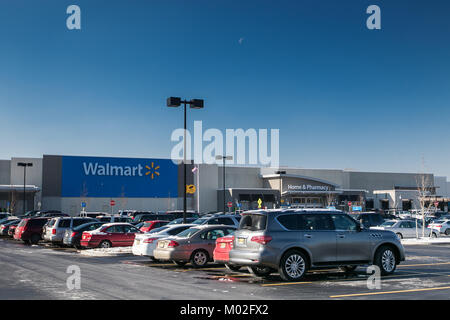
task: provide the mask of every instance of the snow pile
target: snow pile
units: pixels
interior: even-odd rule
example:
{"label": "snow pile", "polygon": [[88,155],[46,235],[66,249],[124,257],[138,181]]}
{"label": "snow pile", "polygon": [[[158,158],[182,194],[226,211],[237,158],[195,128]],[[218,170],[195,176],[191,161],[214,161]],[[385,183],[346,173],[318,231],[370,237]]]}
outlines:
{"label": "snow pile", "polygon": [[402,239],[401,242],[404,245],[414,245],[433,244],[450,244],[450,238],[448,237],[436,238],[424,237],[420,237],[417,239],[418,238],[406,239]]}
{"label": "snow pile", "polygon": [[92,256],[110,256],[125,255],[132,254],[132,248],[130,247],[115,247],[113,248],[100,248],[81,250],[80,253],[81,255]]}

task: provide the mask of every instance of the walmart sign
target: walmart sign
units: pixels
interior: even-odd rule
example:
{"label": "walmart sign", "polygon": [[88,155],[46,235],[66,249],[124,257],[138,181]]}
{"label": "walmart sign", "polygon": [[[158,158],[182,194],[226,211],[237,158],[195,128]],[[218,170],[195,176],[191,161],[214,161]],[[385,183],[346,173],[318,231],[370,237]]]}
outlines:
{"label": "walmart sign", "polygon": [[122,158],[80,157],[64,156],[62,159],[62,176],[61,195],[64,197],[178,197],[178,167],[169,159],[142,159]]}

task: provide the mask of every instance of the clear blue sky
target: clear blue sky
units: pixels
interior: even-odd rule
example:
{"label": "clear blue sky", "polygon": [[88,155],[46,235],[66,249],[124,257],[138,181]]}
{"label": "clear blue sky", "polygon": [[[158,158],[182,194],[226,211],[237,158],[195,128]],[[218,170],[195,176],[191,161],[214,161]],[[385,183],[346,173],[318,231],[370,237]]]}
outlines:
{"label": "clear blue sky", "polygon": [[[169,157],[173,144],[169,140],[172,130],[182,126],[182,111],[165,107],[165,98],[170,95],[205,99],[205,109],[189,112],[189,122],[202,119],[204,128],[280,128],[280,161],[282,165],[319,168],[348,168],[377,171],[421,171],[423,154],[427,170],[450,177],[450,17],[450,1],[361,1],[186,0],[70,0],[1,0],[0,5],[0,95],[1,124],[0,158],[49,154],[142,157]],[[366,9],[371,3],[381,6],[382,30],[372,32],[365,27]],[[66,27],[66,7],[71,4],[80,5],[82,13],[82,31],[69,31]]]}

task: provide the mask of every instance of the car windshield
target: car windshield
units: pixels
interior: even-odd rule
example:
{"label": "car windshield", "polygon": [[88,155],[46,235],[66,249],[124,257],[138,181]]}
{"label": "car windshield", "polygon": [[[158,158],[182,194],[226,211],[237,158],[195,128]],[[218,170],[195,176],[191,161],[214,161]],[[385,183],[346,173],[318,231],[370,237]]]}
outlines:
{"label": "car windshield", "polygon": [[239,225],[239,229],[244,229],[254,231],[265,230],[266,228],[267,220],[267,216],[266,215],[258,214],[247,214],[242,217]]}
{"label": "car windshield", "polygon": [[183,231],[178,234],[177,233],[177,237],[181,237],[188,238],[195,234],[196,233],[202,229],[198,228],[192,227],[194,228],[190,228]]}
{"label": "car windshield", "polygon": [[192,222],[192,224],[200,225],[205,223],[209,220],[206,218],[199,218]]}
{"label": "car windshield", "polygon": [[157,233],[165,230],[169,228],[170,227],[164,226],[162,227],[156,228],[149,231],[148,233]]}
{"label": "car windshield", "polygon": [[392,226],[397,222],[395,221],[386,221],[380,225],[383,227],[388,227]]}

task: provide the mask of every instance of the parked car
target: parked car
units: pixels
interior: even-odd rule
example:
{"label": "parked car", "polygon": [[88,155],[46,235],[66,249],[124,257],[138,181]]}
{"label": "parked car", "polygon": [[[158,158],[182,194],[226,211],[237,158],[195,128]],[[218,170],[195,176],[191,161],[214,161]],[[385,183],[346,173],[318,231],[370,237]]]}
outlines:
{"label": "parked car", "polygon": [[339,211],[322,211],[303,209],[296,210],[274,210],[252,211],[244,213],[239,228],[234,235],[233,248],[230,252],[230,263],[248,267],[251,272],[259,276],[265,276],[277,270],[284,281],[298,281],[304,276],[307,270],[322,267],[339,267],[346,271],[353,271],[358,265],[374,264],[380,267],[382,275],[392,274],[400,262],[405,260],[404,248],[395,233],[385,230],[373,230],[364,228],[347,214]]}
{"label": "parked car", "polygon": [[135,235],[141,233],[137,228],[130,224],[126,223],[108,223],[95,230],[89,231],[84,231],[80,243],[82,247],[89,248],[94,248],[99,247],[104,248],[117,247],[132,246],[135,238]]}
{"label": "parked car", "polygon": [[385,221],[381,215],[377,213],[363,213],[355,215],[355,219],[359,222],[366,228],[368,228],[381,225]]}
{"label": "parked car", "polygon": [[149,213],[151,214],[145,213],[137,213],[132,220],[132,224],[136,224],[147,221],[160,220],[162,220],[171,221],[175,219],[175,217],[169,214],[163,213],[157,213],[159,214],[153,213]]}
{"label": "parked car", "polygon": [[[181,224],[185,223],[183,218],[178,218],[174,220],[173,220],[168,223],[168,225]],[[186,219],[186,223],[189,224],[190,224],[194,221],[198,219],[199,218],[187,217]]]}
{"label": "parked car", "polygon": [[132,218],[123,216],[113,215],[114,216],[108,215],[104,215],[106,216],[98,216],[95,218],[99,221],[106,223],[115,223],[119,222],[126,223],[131,223],[133,222]]}
{"label": "parked car", "polygon": [[14,239],[18,240],[22,240],[24,243],[29,244],[29,243],[36,244],[43,238],[41,238],[42,232],[42,228],[47,222],[51,218],[40,217],[35,218],[30,218],[22,219],[16,228],[14,235]]}
{"label": "parked car", "polygon": [[57,217],[51,219],[43,228],[43,234],[42,236],[43,240],[51,242],[57,244],[62,244],[65,233],[66,230],[70,230],[76,227],[89,222],[98,221],[98,220],[92,218],[84,217]]}
{"label": "parked car", "polygon": [[[393,232],[397,235],[399,239],[408,238],[415,238],[422,235],[422,224],[418,219],[416,227],[416,221],[410,220],[388,220],[379,226],[375,227],[371,227],[370,229],[377,230],[388,230]],[[439,235],[439,232],[436,232],[429,228],[425,228],[425,236],[429,236],[436,237]]]}
{"label": "parked car", "polygon": [[151,221],[145,221],[141,227],[138,229],[142,232],[149,232],[150,230],[158,228],[168,224],[169,222],[170,221],[158,220],[155,220]]}
{"label": "parked car", "polygon": [[13,220],[8,220],[1,224],[0,225],[0,235],[5,236],[9,235],[8,234],[8,232],[11,226],[16,226],[19,224],[20,220],[21,219],[11,219]]}
{"label": "parked car", "polygon": [[203,216],[192,222],[194,224],[201,225],[205,224],[214,225],[229,225],[237,227],[239,226],[239,222],[241,218],[241,216],[239,215],[225,214],[215,214],[211,215],[207,215]]}
{"label": "parked car", "polygon": [[430,224],[429,225],[428,227],[437,232],[442,233],[440,234],[450,235],[450,220],[443,220],[439,219],[441,220],[437,220]]}
{"label": "parked car", "polygon": [[108,216],[108,213],[102,212],[80,212],[79,217],[85,217],[96,218],[102,216]]}
{"label": "parked car", "polygon": [[70,246],[74,246],[75,248],[80,249],[82,248],[80,242],[84,231],[90,231],[95,230],[101,227],[101,226],[105,223],[96,221],[92,222],[93,221],[76,226],[72,229],[66,229],[64,235],[63,240],[63,244]]}
{"label": "parked car", "polygon": [[42,217],[46,217],[50,218],[55,217],[70,217],[70,215],[69,214],[61,213],[47,213],[39,216]]}
{"label": "parked car", "polygon": [[215,248],[213,252],[213,258],[215,263],[217,263],[224,264],[227,269],[231,271],[237,271],[242,268],[240,267],[242,266],[230,264],[229,259],[229,253],[232,249],[233,247],[234,235],[228,235],[224,237],[222,237],[217,239],[216,242]]}
{"label": "parked car", "polygon": [[[173,217],[173,219],[176,219],[183,218],[184,212],[183,210],[173,210],[171,211],[167,211],[163,213],[166,214],[167,214]],[[187,210],[186,213],[186,217],[189,218],[198,218],[200,217],[198,213],[194,211],[190,210]]]}
{"label": "parked car", "polygon": [[203,224],[205,225],[200,225],[194,226],[181,232],[175,236],[173,236],[157,241],[157,247],[154,251],[154,257],[159,260],[169,260],[181,266],[189,262],[195,267],[201,267],[206,265],[209,261],[213,261],[213,251],[215,247],[215,241],[219,238],[232,233],[236,230],[236,226],[214,225]]}
{"label": "parked car", "polygon": [[151,258],[152,260],[156,260],[153,252],[156,247],[157,240],[168,237],[176,235],[194,225],[190,224],[179,224],[170,226],[168,225],[164,226],[157,229],[153,229],[151,233],[138,234],[135,238],[132,249],[133,255],[147,256]]}

